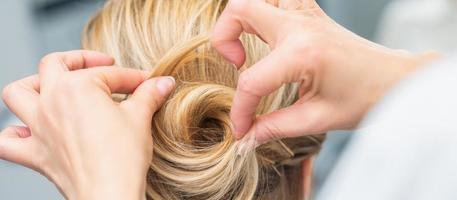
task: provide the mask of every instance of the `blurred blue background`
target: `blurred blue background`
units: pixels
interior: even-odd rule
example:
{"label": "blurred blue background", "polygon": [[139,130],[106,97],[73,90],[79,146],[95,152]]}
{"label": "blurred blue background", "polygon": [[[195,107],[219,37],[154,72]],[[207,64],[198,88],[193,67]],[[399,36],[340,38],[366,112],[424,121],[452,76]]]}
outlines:
{"label": "blurred blue background", "polygon": [[[71,50],[80,48],[80,37],[82,29],[91,15],[103,4],[104,0],[2,0],[0,4],[0,89],[8,83],[36,72],[36,67],[41,57],[51,52]],[[419,52],[430,48],[448,52],[453,51],[457,45],[457,40],[449,41],[457,35],[457,15],[453,11],[457,8],[455,0],[318,0],[319,4],[339,23],[358,34],[368,39],[380,42],[390,47],[408,49]],[[62,199],[56,189],[44,178],[35,172],[7,162],[0,161],[0,200],[27,200]],[[325,146],[317,160],[315,171],[315,185],[318,189],[337,160],[339,155],[350,136],[349,133],[342,132],[335,134],[330,134]],[[2,103],[0,103],[0,129],[10,124],[20,124],[20,122],[10,114]],[[439,40],[445,38],[446,42]]]}

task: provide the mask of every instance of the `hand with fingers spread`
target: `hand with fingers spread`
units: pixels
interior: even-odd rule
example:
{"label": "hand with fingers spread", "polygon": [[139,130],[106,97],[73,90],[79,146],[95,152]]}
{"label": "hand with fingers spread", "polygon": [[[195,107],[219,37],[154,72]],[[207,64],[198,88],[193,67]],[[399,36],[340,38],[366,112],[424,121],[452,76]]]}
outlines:
{"label": "hand with fingers spread", "polygon": [[[36,170],[51,180],[68,199],[144,199],[147,173],[152,156],[151,122],[153,114],[165,100],[174,87],[174,80],[168,76],[149,80],[146,72],[125,68],[113,67],[113,59],[103,54],[90,51],[73,51],[62,53],[56,53],[46,56],[41,62],[38,75],[29,77],[7,86],[3,92],[3,101],[28,127],[10,127],[4,130],[0,136],[0,158],[14,162]],[[133,94],[129,99],[119,103],[111,99],[111,93]]]}
{"label": "hand with fingers spread", "polygon": [[[235,136],[239,139],[248,134],[254,141],[258,145],[274,139],[322,133],[330,130],[343,129],[351,129],[357,125],[370,107],[379,100],[392,85],[423,63],[433,58],[434,54],[414,55],[404,51],[389,49],[364,39],[343,28],[327,16],[314,0],[231,0],[220,17],[212,34],[211,42],[214,48],[228,60],[238,67],[242,66],[245,60],[245,53],[239,37],[242,32],[253,33],[270,45],[271,53],[262,60],[241,73],[231,112]],[[300,83],[300,99],[293,106],[262,116],[254,116],[256,108],[262,97],[268,95],[286,83]]]}

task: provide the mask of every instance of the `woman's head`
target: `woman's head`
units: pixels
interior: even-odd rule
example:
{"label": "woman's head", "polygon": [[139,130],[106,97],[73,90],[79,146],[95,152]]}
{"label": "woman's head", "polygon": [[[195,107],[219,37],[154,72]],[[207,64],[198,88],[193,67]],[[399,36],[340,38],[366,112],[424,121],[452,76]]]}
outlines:
{"label": "woman's head", "polygon": [[[293,191],[297,192],[300,181],[300,161],[316,153],[319,149],[324,136],[310,136],[297,139],[287,139],[275,141],[261,146],[255,151],[242,156],[236,154],[236,142],[231,132],[229,114],[239,72],[216,53],[207,43],[207,38],[212,28],[227,2],[223,0],[110,0],[89,24],[85,33],[83,43],[84,48],[102,51],[114,57],[117,65],[152,71],[152,76],[174,76],[177,81],[177,88],[172,96],[152,120],[154,148],[154,154],[148,179],[147,195],[152,199],[293,199],[298,197]],[[256,113],[264,114],[292,104],[297,98],[297,85],[287,85],[263,100]],[[254,36],[244,34],[241,38],[246,49],[247,59],[245,66],[250,66],[268,53],[268,46]]]}

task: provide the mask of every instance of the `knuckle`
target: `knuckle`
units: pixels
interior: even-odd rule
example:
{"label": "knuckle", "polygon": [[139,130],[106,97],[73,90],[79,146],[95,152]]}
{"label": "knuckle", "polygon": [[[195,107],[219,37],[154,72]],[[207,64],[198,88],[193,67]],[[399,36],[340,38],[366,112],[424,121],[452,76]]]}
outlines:
{"label": "knuckle", "polygon": [[251,94],[255,94],[255,92],[252,87],[252,84],[255,78],[250,70],[245,70],[247,71],[242,72],[239,78],[238,83],[238,89],[243,92]]}
{"label": "knuckle", "polygon": [[4,102],[8,102],[11,98],[12,94],[13,94],[17,87],[16,84],[12,83],[14,84],[10,84],[3,88],[2,93],[2,99]]}
{"label": "knuckle", "polygon": [[162,98],[153,98],[153,100],[149,102],[151,111],[156,112],[154,111],[158,110],[161,105],[162,100],[163,102]]}
{"label": "knuckle", "polygon": [[210,38],[210,42],[213,47],[217,49],[219,49],[219,48],[224,46],[226,42],[227,41],[222,40],[219,36],[218,38],[218,35],[214,35],[214,33]]}
{"label": "knuckle", "polygon": [[10,90],[11,90],[9,85],[5,87],[4,87],[2,91],[2,97],[3,101],[4,101],[6,102],[9,98]]}
{"label": "knuckle", "polygon": [[73,74],[66,74],[59,78],[52,87],[48,87],[48,91],[49,91],[54,94],[49,97],[57,97],[55,96],[67,98],[77,96],[81,94],[81,93],[89,88],[88,85],[88,81],[86,77],[80,76]]}
{"label": "knuckle", "polygon": [[319,43],[319,39],[311,39],[301,36],[298,36],[291,38],[291,41],[296,41],[294,42],[290,42],[287,54],[290,55],[298,55],[296,56],[291,56],[291,59],[295,57],[300,59],[296,61],[300,62],[298,63],[306,62],[307,66],[317,66],[322,62],[323,56],[327,53],[325,52],[326,50],[325,45],[320,42]]}
{"label": "knuckle", "polygon": [[300,53],[307,52],[312,49],[313,49],[314,46],[316,46],[316,42],[315,42],[307,37],[302,35],[293,35],[289,38],[288,43],[290,46],[289,50],[290,49],[296,53],[294,54]]}
{"label": "knuckle", "polygon": [[227,6],[227,10],[235,14],[243,14],[247,12],[248,12],[249,7],[252,2],[253,1],[239,0],[230,0]]}
{"label": "knuckle", "polygon": [[46,65],[47,65],[53,61],[58,60],[60,55],[60,52],[53,52],[55,53],[51,53],[43,57],[40,61],[39,67],[42,68],[46,67]]}
{"label": "knuckle", "polygon": [[266,138],[269,140],[277,140],[282,138],[284,134],[284,132],[274,123],[262,123],[257,126],[257,130],[259,134],[263,134],[265,138]]}
{"label": "knuckle", "polygon": [[162,98],[149,96],[147,97],[143,96],[143,97],[135,99],[130,99],[122,102],[121,105],[127,110],[133,111],[134,110],[138,111],[137,114],[141,114],[142,116],[147,115],[152,112],[153,113],[154,113],[159,109],[162,104],[160,103],[163,101]]}
{"label": "knuckle", "polygon": [[78,76],[73,74],[73,76],[67,76],[63,82],[65,84],[62,84],[64,90],[65,89],[74,90],[78,90],[84,87],[85,87],[88,82],[89,81],[87,77],[82,76]]}

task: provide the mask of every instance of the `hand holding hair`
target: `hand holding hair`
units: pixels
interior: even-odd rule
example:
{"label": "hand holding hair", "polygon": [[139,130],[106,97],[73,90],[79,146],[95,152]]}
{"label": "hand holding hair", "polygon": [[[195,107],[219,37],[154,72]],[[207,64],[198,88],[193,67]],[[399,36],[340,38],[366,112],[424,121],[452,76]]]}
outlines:
{"label": "hand holding hair", "polygon": [[[0,135],[0,158],[26,166],[43,174],[55,184],[67,199],[144,199],[146,182],[145,178],[152,156],[151,120],[154,114],[172,91],[174,84],[173,78],[164,77],[147,80],[148,73],[127,68],[113,67],[114,61],[111,57],[93,51],[73,51],[50,54],[43,59],[39,67],[39,75],[35,75],[16,82],[6,87],[3,92],[3,99],[6,104],[28,127],[7,127]],[[133,94],[130,98],[119,103],[112,100],[111,93]]]}
{"label": "hand holding hair", "polygon": [[[267,57],[241,73],[231,112],[235,135],[239,140],[245,136],[245,142],[251,148],[274,139],[322,133],[331,130],[355,128],[370,107],[381,98],[386,91],[404,76],[435,56],[434,54],[415,55],[404,51],[389,49],[364,39],[347,30],[328,17],[314,0],[285,1],[289,6],[282,6],[274,1],[254,0],[231,0],[221,16],[212,34],[212,45],[228,60],[240,68],[245,60],[244,48],[238,37],[243,32],[255,34],[269,44],[272,51]],[[300,99],[292,106],[261,116],[254,116],[256,108],[262,98],[276,90],[285,83],[300,83]],[[289,7],[294,5],[296,9]]]}

